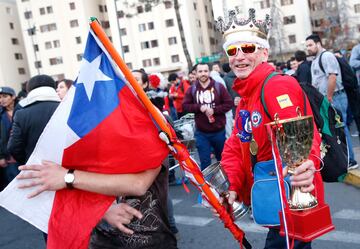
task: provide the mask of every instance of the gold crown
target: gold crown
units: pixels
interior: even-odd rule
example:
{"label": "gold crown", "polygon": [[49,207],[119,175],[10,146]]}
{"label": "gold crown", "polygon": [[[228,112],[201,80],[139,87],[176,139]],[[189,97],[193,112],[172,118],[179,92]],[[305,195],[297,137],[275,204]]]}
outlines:
{"label": "gold crown", "polygon": [[255,34],[259,37],[263,39],[267,39],[268,32],[271,26],[271,21],[270,17],[267,13],[264,20],[255,20],[255,9],[251,8],[248,10],[249,14],[249,19],[240,18],[236,18],[239,13],[239,8],[238,6],[233,9],[228,11],[228,16],[225,16],[225,20],[220,16],[217,21],[215,21],[216,28],[223,34],[224,38],[228,35],[232,33],[239,32],[245,32],[243,31],[251,32]]}

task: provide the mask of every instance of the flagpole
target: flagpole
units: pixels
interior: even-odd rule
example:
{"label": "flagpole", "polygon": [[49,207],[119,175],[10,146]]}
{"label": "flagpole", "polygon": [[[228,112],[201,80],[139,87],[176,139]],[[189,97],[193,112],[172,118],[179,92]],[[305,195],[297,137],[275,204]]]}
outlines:
{"label": "flagpole", "polygon": [[[150,113],[155,121],[162,131],[164,131],[172,142],[174,138],[169,127],[163,117],[151,102],[142,88],[138,83],[122,59],[101,27],[96,18],[93,17],[89,19],[91,28],[97,36],[114,61],[118,66],[134,90],[145,107]],[[244,236],[244,232],[236,225],[224,207],[220,203],[206,182],[198,167],[189,156],[188,152],[184,154],[184,147],[178,140],[172,145],[177,152],[182,152],[178,159],[180,165],[183,160],[189,170],[193,175],[199,186],[205,194],[209,202],[216,210],[220,214],[220,218],[223,220],[224,224],[230,231],[238,242],[240,243],[240,248],[244,244],[245,248],[251,248],[250,244],[247,241]]]}

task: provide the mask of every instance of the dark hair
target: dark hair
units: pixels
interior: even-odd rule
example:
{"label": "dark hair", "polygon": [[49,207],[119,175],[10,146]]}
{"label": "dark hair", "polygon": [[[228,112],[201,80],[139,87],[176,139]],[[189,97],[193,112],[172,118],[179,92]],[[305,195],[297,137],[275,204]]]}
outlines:
{"label": "dark hair", "polygon": [[168,80],[170,82],[176,80],[178,77],[179,76],[175,73],[171,73],[170,75],[169,73]]}
{"label": "dark hair", "polygon": [[56,88],[56,83],[53,78],[47,75],[36,75],[29,80],[27,86],[27,92],[29,92],[37,88],[46,86],[49,87]]}
{"label": "dark hair", "polygon": [[201,62],[195,65],[195,70],[197,71],[198,66],[201,65],[207,65],[209,68],[210,70],[210,68],[208,63],[201,63]]}
{"label": "dark hair", "polygon": [[298,50],[297,50],[294,55],[295,59],[299,62],[304,61],[306,61],[306,53],[304,51]]}
{"label": "dark hair", "polygon": [[225,73],[229,73],[231,70],[229,63],[224,63],[222,66],[222,68]]}
{"label": "dark hair", "polygon": [[134,70],[132,70],[132,72],[136,72],[141,74],[141,78],[143,83],[148,83],[149,79],[148,80],[148,76],[144,69],[140,68],[142,69]]}
{"label": "dark hair", "polygon": [[58,87],[59,83],[64,82],[68,90],[71,86],[72,86],[74,82],[72,80],[66,79],[61,80],[57,81],[57,84],[56,84]]}
{"label": "dark hair", "polygon": [[196,65],[193,65],[192,69],[191,67],[191,72],[196,71],[197,64],[195,64]]}
{"label": "dark hair", "polygon": [[316,43],[317,43],[319,42],[322,46],[322,42],[320,36],[316,34],[312,34],[306,38],[306,42],[308,40],[312,40]]}

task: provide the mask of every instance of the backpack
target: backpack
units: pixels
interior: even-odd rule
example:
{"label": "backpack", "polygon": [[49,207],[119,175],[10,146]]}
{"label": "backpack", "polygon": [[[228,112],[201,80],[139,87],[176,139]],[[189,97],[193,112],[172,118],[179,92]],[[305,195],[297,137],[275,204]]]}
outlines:
{"label": "backpack", "polygon": [[[349,163],[348,150],[343,122],[342,121],[341,112],[337,111],[319,91],[310,84],[300,84],[304,94],[304,113],[306,116],[306,95],[309,101],[313,113],[314,121],[321,137],[321,155],[323,164],[320,172],[324,182],[334,182],[341,181],[342,176],[347,173],[348,163]],[[264,108],[266,115],[271,118],[266,106],[264,95],[264,89],[267,82],[273,75],[270,76],[264,82],[261,93],[261,102]]]}
{"label": "backpack", "polygon": [[[356,75],[353,70],[352,68],[344,58],[340,58],[336,56],[335,57],[336,59],[339,64],[342,78],[342,83],[346,91],[359,88],[358,87],[358,83]],[[328,51],[324,51],[320,54],[319,61],[319,66],[322,72],[325,73],[325,72],[322,61],[322,54]]]}

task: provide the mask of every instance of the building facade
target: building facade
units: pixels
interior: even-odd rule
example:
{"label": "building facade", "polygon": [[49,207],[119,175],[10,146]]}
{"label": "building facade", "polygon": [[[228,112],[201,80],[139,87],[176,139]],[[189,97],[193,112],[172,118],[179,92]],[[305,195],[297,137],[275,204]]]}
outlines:
{"label": "building facade", "polygon": [[[135,69],[144,68],[148,72],[161,72],[166,74],[171,72],[182,71],[187,71],[187,63],[180,34],[174,6],[174,1],[161,1],[158,5],[147,7],[138,3],[138,1],[116,1],[117,17],[118,24],[110,23],[112,27],[119,30],[120,36],[116,38],[121,45],[121,49],[125,61],[130,69]],[[193,1],[183,0],[179,0],[179,8],[180,16],[185,35],[185,42],[190,55],[192,64],[194,64],[197,58],[212,55],[220,51],[219,41],[220,36],[215,30],[211,1],[207,0],[199,0]],[[115,42],[116,31],[112,28]]]}
{"label": "building facade", "polygon": [[0,61],[0,86],[9,86],[13,88],[18,92],[20,89],[22,83],[29,79],[29,71],[27,61],[27,57],[25,52],[25,48],[17,10],[15,0],[0,0],[0,34],[1,32],[0,43],[1,52]]}
{"label": "building facade", "polygon": [[96,16],[104,28],[106,32],[110,33],[106,2],[105,0],[94,0],[90,1],[82,0],[61,1],[45,0],[40,1],[36,0],[17,0],[17,4],[24,41],[29,64],[30,75],[45,74],[51,75],[56,81],[64,78],[75,79],[79,70],[80,63],[86,42],[89,28],[89,17]]}

